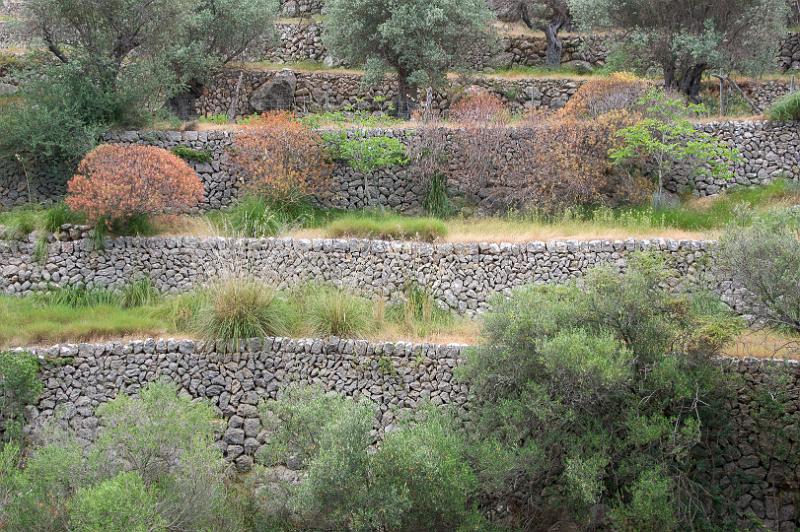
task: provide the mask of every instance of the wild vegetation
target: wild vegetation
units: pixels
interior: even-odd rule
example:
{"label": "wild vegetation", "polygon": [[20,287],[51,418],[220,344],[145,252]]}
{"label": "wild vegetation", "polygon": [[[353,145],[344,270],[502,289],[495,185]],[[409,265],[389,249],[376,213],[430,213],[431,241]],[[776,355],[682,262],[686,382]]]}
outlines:
{"label": "wild vegetation", "polygon": [[[216,277],[183,293],[162,293],[146,275],[116,287],[56,286],[25,296],[0,295],[0,349],[134,337],[189,337],[207,350],[197,356],[228,355],[260,337],[327,337],[472,344],[445,386],[467,386],[468,406],[459,411],[423,402],[379,431],[376,416],[385,406],[327,390],[341,385],[291,386],[259,396],[262,431],[253,471],[237,472],[216,443],[232,412],[166,381],[128,387],[97,408],[96,438],[89,442],[73,422],[44,422],[31,408],[43,396],[42,366],[70,362],[0,351],[0,530],[81,531],[308,530],[397,531],[608,530],[724,530],[797,523],[797,500],[782,504],[768,493],[783,481],[796,487],[798,420],[792,375],[773,369],[742,380],[723,370],[720,355],[800,358],[800,185],[772,171],[769,184],[750,188],[734,186],[709,199],[665,187],[672,173],[723,183],[733,179],[739,151],[696,127],[699,120],[727,113],[761,114],[735,76],[769,74],[777,46],[800,7],[786,0],[490,0],[500,18],[522,21],[516,31],[545,34],[543,65],[491,69],[473,78],[470,65],[495,55],[500,35],[487,0],[324,0],[322,41],[332,57],[292,65],[320,72],[339,60],[363,70],[366,86],[395,75],[397,102],[378,92],[336,103],[297,83],[317,108],[252,113],[243,74],[230,107],[216,101],[212,116],[195,117],[195,100],[219,71],[273,45],[279,0],[20,0],[19,23],[44,46],[27,58],[0,56],[0,74],[15,82],[0,99],[0,165],[25,181],[0,184],[0,189],[27,195],[29,204],[0,212],[0,246],[32,250],[31,261],[44,262],[58,239],[93,233],[95,246],[75,245],[102,263],[104,237],[158,234],[265,238],[275,236],[504,243],[539,240],[659,237],[718,239],[714,271],[749,297],[746,320],[688,276],[676,287],[670,265],[651,254],[626,255],[627,269],[604,265],[561,285],[532,285],[504,291],[481,316],[461,316],[436,304],[443,285],[393,281],[391,299],[365,297],[360,289],[286,279],[272,286],[234,264],[215,264]],[[224,127],[235,132],[221,158],[203,149],[100,144],[107,130],[150,127],[201,130]],[[602,31],[611,53],[603,66],[564,62],[567,31]],[[231,172],[242,192],[228,207],[203,213],[205,188],[193,166],[222,170]],[[392,172],[408,175],[420,200],[415,216],[393,212],[374,198]],[[566,96],[524,94],[501,78],[541,76],[581,83]],[[358,190],[361,211],[327,208],[340,173]],[[790,92],[764,114],[775,122],[800,119],[800,93]],[[368,369],[343,366],[348,373],[376,371],[400,387],[413,385],[383,357]],[[36,204],[43,182],[67,191],[61,202]],[[738,492],[748,476],[758,477],[753,494]],[[77,404],[65,385],[54,402]],[[415,128],[414,136],[365,130]],[[766,519],[751,514],[764,497]],[[735,446],[741,427],[748,439]],[[8,268],[24,280],[24,268]]]}

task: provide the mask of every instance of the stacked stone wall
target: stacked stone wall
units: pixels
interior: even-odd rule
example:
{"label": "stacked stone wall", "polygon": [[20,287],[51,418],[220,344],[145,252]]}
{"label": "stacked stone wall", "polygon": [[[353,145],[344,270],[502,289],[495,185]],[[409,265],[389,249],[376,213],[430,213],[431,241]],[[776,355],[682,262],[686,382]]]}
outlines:
{"label": "stacked stone wall", "polygon": [[[735,178],[729,181],[699,177],[691,181],[685,171],[676,170],[667,181],[666,189],[676,192],[688,189],[702,196],[716,194],[732,186],[756,186],[766,184],[777,178],[800,180],[800,131],[795,124],[757,121],[732,121],[697,124],[699,128],[723,140],[742,153],[734,168]],[[425,182],[412,167],[393,167],[380,169],[365,176],[340,162],[334,168],[328,193],[319,199],[323,205],[348,210],[376,207],[385,207],[404,213],[419,213],[426,191]],[[228,205],[240,194],[241,182],[227,163],[226,150],[235,135],[235,130],[162,132],[150,131],[111,133],[104,140],[112,143],[153,145],[167,149],[183,146],[208,153],[211,157],[211,162],[189,162],[199,174],[205,188],[205,197],[200,210],[215,209]],[[0,169],[0,204],[7,207],[28,201],[27,182],[14,163],[5,163]],[[535,130],[523,128],[509,128],[507,137],[498,147],[512,166],[528,140],[535,137]],[[52,179],[33,178],[34,201],[51,201],[64,195],[64,184]],[[382,135],[396,138],[406,144],[412,143],[416,134],[414,129],[375,129],[358,132],[370,136]],[[446,140],[455,161],[458,157],[452,132]],[[484,197],[492,197],[493,181],[489,178]],[[458,175],[453,177],[453,192],[457,193]]]}
{"label": "stacked stone wall", "polygon": [[[322,40],[323,22],[310,20],[298,22],[279,22],[276,27],[279,38],[278,43],[262,43],[252,46],[245,56],[248,61],[269,61],[279,63],[289,63],[299,61],[323,61],[329,65],[346,65],[329,53]],[[545,64],[547,43],[543,36],[520,35],[503,35],[498,51],[482,51],[471,54],[468,63],[472,68],[481,69],[511,68],[517,66],[541,66]],[[563,49],[562,56],[562,64],[575,64],[578,68],[589,69],[603,65],[608,55],[608,37],[601,35],[567,35],[562,38]]]}
{"label": "stacked stone wall", "polygon": [[[214,78],[195,103],[195,111],[200,115],[227,114],[232,108],[238,117],[273,109],[269,104],[277,101],[266,97],[280,92],[281,108],[301,113],[328,111],[357,110],[372,113],[387,113],[392,109],[397,96],[397,82],[391,78],[372,86],[365,86],[362,74],[342,72],[313,72],[262,70],[228,70]],[[535,109],[554,110],[562,107],[583,83],[584,79],[530,78],[497,78],[480,76],[452,80],[447,87],[433,93],[432,108],[445,113],[454,101],[469,87],[481,87],[499,96],[512,111],[519,112]],[[426,99],[424,93],[419,100]]]}
{"label": "stacked stone wall", "polygon": [[403,298],[406,287],[411,283],[424,287],[440,307],[471,315],[487,310],[494,296],[510,294],[513,289],[528,284],[558,284],[579,278],[597,265],[608,264],[622,272],[631,253],[646,251],[660,254],[674,273],[669,285],[677,289],[700,287],[717,291],[735,310],[746,313],[746,295],[724,279],[717,279],[713,270],[713,242],[660,239],[531,242],[518,244],[504,243],[427,243],[345,239],[301,239],[283,238],[249,239],[178,237],[125,238],[107,239],[104,250],[96,250],[93,240],[79,233],[73,236],[61,235],[49,244],[45,258],[37,260],[37,249],[33,237],[28,241],[0,241],[0,293],[23,295],[57,286],[121,287],[143,277],[149,278],[160,292],[181,292],[245,272],[250,276],[276,287],[285,288],[306,283],[329,283],[369,297],[397,301]]}
{"label": "stacked stone wall", "polygon": [[[252,341],[235,351],[226,346],[205,350],[190,340],[149,340],[126,343],[66,345],[32,351],[41,358],[44,391],[38,404],[27,411],[29,431],[36,432],[37,428],[52,420],[75,431],[80,441],[89,442],[95,438],[101,423],[95,414],[96,408],[121,393],[136,394],[149,382],[164,380],[172,382],[191,397],[209,401],[227,422],[218,435],[218,444],[227,459],[244,472],[252,467],[255,453],[270,437],[259,418],[258,405],[264,399],[274,399],[289,384],[312,384],[349,396],[370,398],[377,406],[373,437],[378,439],[421,404],[446,405],[463,417],[469,413],[469,389],[452,375],[465,356],[466,346],[395,343],[373,343],[358,340],[270,338]],[[768,530],[792,531],[800,525],[798,500],[800,479],[796,447],[783,454],[773,440],[776,434],[764,434],[758,407],[759,397],[766,389],[774,393],[786,415],[778,421],[784,424],[796,424],[800,402],[800,365],[792,362],[720,359],[736,390],[727,407],[731,422],[710,437],[709,470],[698,474],[711,493],[719,491],[724,503],[734,505],[739,529],[752,529],[757,524]],[[764,384],[777,374],[781,375],[779,388]]]}

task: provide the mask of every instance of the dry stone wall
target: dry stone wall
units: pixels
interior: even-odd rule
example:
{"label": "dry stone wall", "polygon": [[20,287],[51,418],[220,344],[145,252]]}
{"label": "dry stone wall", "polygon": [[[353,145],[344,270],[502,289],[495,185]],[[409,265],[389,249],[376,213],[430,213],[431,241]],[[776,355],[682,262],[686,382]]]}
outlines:
{"label": "dry stone wall", "polygon": [[[195,103],[195,111],[200,115],[226,114],[233,108],[237,117],[270,110],[285,109],[302,113],[326,111],[357,110],[373,113],[387,113],[392,109],[397,95],[397,83],[390,78],[374,86],[364,86],[362,74],[342,72],[305,72],[286,70],[228,70],[215,77]],[[579,79],[529,78],[509,79],[485,77],[477,77],[464,80],[453,80],[448,87],[434,93],[432,103],[435,110],[446,111],[467,87],[478,86],[497,94],[512,110],[520,112],[530,109],[557,109],[562,108],[583,82]],[[280,105],[275,105],[275,100],[268,97],[276,92],[288,93],[289,99],[279,99]]]}
{"label": "dry stone wall", "polygon": [[281,0],[281,11],[284,16],[289,17],[303,17],[321,13],[324,4],[324,0]]}
{"label": "dry stone wall", "polygon": [[[469,415],[469,389],[454,378],[453,371],[464,358],[467,346],[396,343],[372,343],[357,340],[270,338],[252,341],[236,350],[224,345],[204,352],[191,340],[149,340],[126,343],[65,345],[31,351],[42,360],[41,377],[45,388],[38,405],[27,409],[28,430],[34,433],[44,422],[55,422],[74,431],[82,442],[94,440],[101,424],[95,413],[97,407],[122,393],[135,395],[148,383],[166,379],[192,397],[209,401],[227,422],[218,435],[218,444],[227,459],[244,472],[252,467],[255,453],[270,437],[259,418],[258,405],[263,399],[275,399],[288,384],[312,384],[349,396],[370,398],[377,406],[373,437],[378,439],[421,404],[447,405],[463,416]],[[769,389],[784,412],[776,423],[789,426],[789,434],[794,434],[800,409],[800,365],[794,362],[720,359],[736,390],[726,408],[731,419],[709,438],[708,469],[697,474],[700,481],[712,491],[719,490],[724,504],[731,504],[737,528],[794,531],[799,525],[800,468],[797,464],[798,442],[788,439],[788,454],[775,443],[776,433],[766,433],[759,414],[759,396]],[[781,383],[776,387],[768,383],[771,379]]]}
{"label": "dry stone wall", "polygon": [[[711,195],[733,186],[755,186],[765,184],[779,177],[795,180],[800,179],[800,131],[794,123],[747,121],[698,124],[699,128],[727,142],[740,150],[742,157],[734,166],[735,179],[728,181],[701,177],[691,182],[686,173],[678,170],[667,180],[666,188],[675,192],[689,189],[700,195]],[[374,207],[384,207],[407,213],[420,213],[426,190],[425,182],[412,167],[399,166],[380,169],[365,176],[340,162],[334,168],[329,192],[319,199],[323,205],[350,210]],[[105,140],[112,143],[153,145],[167,149],[185,146],[211,155],[211,162],[190,162],[204,184],[205,198],[199,208],[203,210],[219,208],[230,204],[239,194],[242,182],[226,162],[226,150],[235,135],[235,130],[160,132],[121,132],[109,134]],[[28,201],[27,183],[22,174],[12,163],[6,163],[0,167],[0,205],[8,207]],[[507,137],[499,146],[511,165],[515,164],[516,156],[535,132],[525,128],[509,128]],[[64,185],[53,178],[33,179],[35,201],[50,201],[65,194]],[[408,145],[416,137],[413,129],[369,129],[358,133],[370,136],[382,135],[396,138]],[[454,158],[458,157],[452,133],[447,140]],[[489,178],[485,192],[480,197],[490,198],[493,185]],[[458,176],[453,176],[452,193],[458,193]]]}
{"label": "dry stone wall", "polygon": [[[259,44],[252,47],[245,56],[248,61],[269,61],[279,63],[289,63],[299,61],[324,61],[328,66],[344,64],[329,53],[322,41],[323,23],[318,21],[304,21],[300,22],[282,22],[275,25],[279,36],[278,44]],[[470,66],[477,69],[492,68],[508,68],[516,66],[540,66],[545,64],[547,43],[544,37],[525,35],[502,36],[500,49],[497,53],[488,51],[475,54],[469,60]],[[563,37],[562,63],[574,65],[579,68],[586,69],[603,65],[608,55],[607,37],[600,35],[568,35]]]}
{"label": "dry stone wall", "polygon": [[49,243],[46,256],[37,261],[34,237],[27,241],[0,240],[0,293],[23,295],[57,286],[120,287],[147,276],[159,291],[172,293],[185,291],[242,272],[273,286],[284,288],[312,282],[333,284],[369,297],[400,301],[409,283],[415,283],[427,289],[440,307],[470,315],[489,309],[490,300],[497,295],[509,295],[514,288],[529,284],[557,284],[579,278],[594,267],[605,263],[624,271],[631,253],[649,251],[662,255],[674,272],[670,285],[677,289],[698,286],[715,290],[739,312],[746,313],[745,295],[730,283],[714,278],[712,264],[713,242],[660,239],[531,242],[518,244],[504,243],[427,243],[345,239],[300,239],[284,238],[250,239],[177,237],[129,238],[107,239],[104,250],[96,250],[93,240],[79,234],[61,236]]}

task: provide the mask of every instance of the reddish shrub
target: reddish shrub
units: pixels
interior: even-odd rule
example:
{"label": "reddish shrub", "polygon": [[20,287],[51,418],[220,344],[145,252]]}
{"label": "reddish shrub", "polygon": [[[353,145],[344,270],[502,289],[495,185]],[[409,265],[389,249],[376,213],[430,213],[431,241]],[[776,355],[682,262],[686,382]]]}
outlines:
{"label": "reddish shrub", "polygon": [[612,111],[632,108],[651,86],[648,82],[626,73],[616,73],[606,78],[597,78],[585,82],[569,100],[559,114],[565,117],[574,117],[587,119],[599,117]]}
{"label": "reddish shrub", "polygon": [[237,132],[229,152],[229,161],[233,167],[243,178],[247,186],[255,191],[279,199],[286,199],[299,195],[319,194],[327,189],[331,168],[322,138],[311,129],[301,124],[290,112],[269,112],[254,120]]}
{"label": "reddish shrub", "polygon": [[506,125],[510,120],[510,114],[501,98],[483,89],[468,89],[465,95],[452,105],[449,111],[449,117],[451,121],[458,122],[466,126],[477,125],[495,126]]}
{"label": "reddish shrub", "polygon": [[164,149],[148,146],[131,146],[107,144],[99,146],[87,154],[78,167],[77,172],[68,184],[68,195],[65,202],[72,210],[85,213],[90,221],[124,221],[139,215],[183,212],[197,205],[204,195],[203,186],[197,174],[185,161]]}
{"label": "reddish shrub", "polygon": [[617,111],[600,116],[593,120],[579,120],[573,117],[553,117],[548,120],[539,116],[537,121],[531,124],[534,133],[532,138],[526,140],[517,161],[503,172],[504,183],[511,191],[511,197],[521,205],[534,206],[546,211],[556,211],[578,205],[607,205],[636,202],[640,200],[636,192],[642,190],[639,182],[633,187],[628,176],[619,175],[610,163],[608,153],[616,140],[615,133],[621,128],[633,123],[637,117],[626,111]]}

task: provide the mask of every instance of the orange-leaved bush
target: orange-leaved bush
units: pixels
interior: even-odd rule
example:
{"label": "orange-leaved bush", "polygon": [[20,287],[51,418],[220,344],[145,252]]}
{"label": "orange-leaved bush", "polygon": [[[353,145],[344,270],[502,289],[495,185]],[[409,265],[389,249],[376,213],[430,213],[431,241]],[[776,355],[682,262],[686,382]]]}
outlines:
{"label": "orange-leaved bush", "polygon": [[510,114],[501,98],[481,88],[471,88],[466,90],[465,94],[449,108],[449,120],[468,126],[474,124],[497,126],[506,125],[510,120]]}
{"label": "orange-leaved bush", "polygon": [[631,109],[635,107],[639,100],[653,84],[628,73],[620,72],[605,78],[595,78],[584,83],[568,101],[564,108],[558,112],[562,117],[574,117],[582,119],[590,119],[599,117],[613,111]]}
{"label": "orange-leaved bush", "polygon": [[108,225],[113,221],[125,221],[139,215],[185,212],[194,207],[202,200],[204,193],[203,185],[197,174],[184,160],[164,149],[149,146],[105,144],[98,147],[88,153],[78,166],[77,172],[68,184],[68,195],[65,201],[71,210],[84,213],[90,222],[104,220]]}
{"label": "orange-leaved bush", "polygon": [[332,166],[329,162],[323,139],[315,132],[298,121],[292,113],[278,111],[266,113],[252,120],[236,133],[228,153],[228,159],[233,168],[253,191],[281,200],[322,193],[327,189]]}

